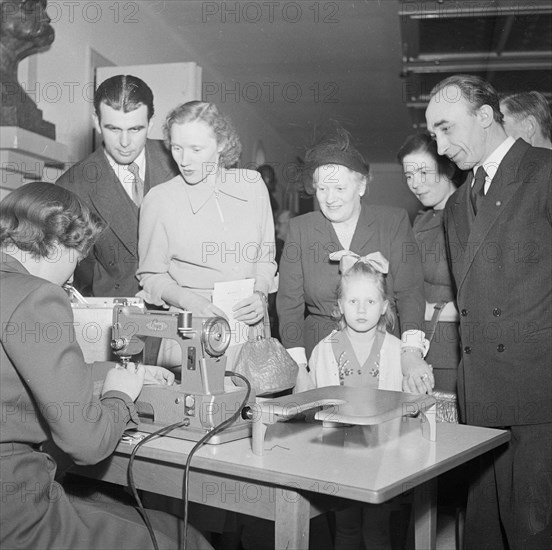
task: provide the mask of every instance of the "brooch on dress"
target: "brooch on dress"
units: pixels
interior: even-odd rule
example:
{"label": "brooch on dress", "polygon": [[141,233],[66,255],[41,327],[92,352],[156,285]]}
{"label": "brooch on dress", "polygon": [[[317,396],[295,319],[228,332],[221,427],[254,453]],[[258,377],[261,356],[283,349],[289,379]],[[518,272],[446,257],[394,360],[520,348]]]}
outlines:
{"label": "brooch on dress", "polygon": [[[340,384],[343,385],[344,379],[347,376],[351,376],[354,372],[354,368],[347,368],[348,363],[349,365],[349,360],[345,358],[347,352],[343,351],[339,356],[337,363],[338,363],[338,369]],[[379,355],[377,360],[374,362],[375,366],[371,369],[369,371],[370,376],[374,377],[379,379],[380,370],[379,369]],[[362,369],[358,369],[356,374],[361,375],[362,373]]]}
{"label": "brooch on dress", "polygon": [[354,369],[350,368],[346,368],[349,363],[349,360],[345,358],[347,352],[343,351],[339,356],[337,363],[338,363],[338,369],[340,384],[343,385],[344,380],[345,376],[349,376],[353,373]]}

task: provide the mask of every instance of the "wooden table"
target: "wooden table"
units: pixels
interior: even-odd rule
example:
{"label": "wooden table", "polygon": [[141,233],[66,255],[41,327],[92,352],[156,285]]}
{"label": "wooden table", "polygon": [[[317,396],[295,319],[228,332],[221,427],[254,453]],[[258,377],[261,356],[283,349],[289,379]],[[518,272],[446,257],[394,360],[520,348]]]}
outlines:
{"label": "wooden table", "polygon": [[[422,437],[419,419],[401,418],[377,426],[325,428],[319,423],[285,422],[270,426],[266,436],[264,456],[252,454],[250,438],[217,445],[208,445],[199,450],[192,461],[189,496],[191,501],[275,521],[275,548],[307,549],[309,539],[309,520],[339,503],[336,498],[377,504],[414,489],[415,544],[417,549],[427,550],[435,547],[436,508],[435,499],[437,476],[508,441],[510,434],[501,430],[443,423],[437,424],[437,442],[432,442]],[[164,437],[147,443],[137,454],[133,470],[137,488],[177,498],[182,498],[183,467],[193,442]],[[76,468],[77,473],[126,486],[128,458],[133,446],[128,443],[120,443],[112,457],[96,466]]]}

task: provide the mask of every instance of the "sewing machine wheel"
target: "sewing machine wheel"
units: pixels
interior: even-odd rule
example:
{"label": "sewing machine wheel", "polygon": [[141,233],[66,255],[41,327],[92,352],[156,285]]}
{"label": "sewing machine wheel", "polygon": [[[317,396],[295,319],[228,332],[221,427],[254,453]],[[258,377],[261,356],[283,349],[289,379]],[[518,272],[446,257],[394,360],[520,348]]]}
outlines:
{"label": "sewing machine wheel", "polygon": [[231,332],[230,326],[227,320],[222,317],[216,316],[206,320],[203,326],[201,337],[202,346],[206,353],[213,357],[218,357],[223,355],[228,347],[230,342]]}

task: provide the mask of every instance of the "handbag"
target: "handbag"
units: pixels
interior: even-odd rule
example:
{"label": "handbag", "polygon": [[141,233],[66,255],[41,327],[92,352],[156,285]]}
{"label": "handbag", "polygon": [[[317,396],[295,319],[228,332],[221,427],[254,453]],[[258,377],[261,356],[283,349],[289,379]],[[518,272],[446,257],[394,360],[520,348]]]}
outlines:
{"label": "handbag", "polygon": [[[262,333],[258,334],[257,325],[248,327],[248,340],[241,346],[234,368],[235,372],[242,375],[248,379],[257,396],[276,393],[293,388],[296,382],[298,371],[298,365],[279,341],[270,335],[270,324],[266,300],[264,300],[264,316],[262,322]],[[234,376],[233,381],[235,385],[245,386],[245,382]]]}
{"label": "handbag", "polygon": [[[455,392],[435,391],[434,390],[433,395],[436,399],[436,418],[437,422],[458,423],[458,410],[457,395]],[[430,345],[435,333],[443,307],[448,303],[445,301],[439,301],[434,307],[434,312],[431,319],[429,328],[426,332],[426,338]]]}

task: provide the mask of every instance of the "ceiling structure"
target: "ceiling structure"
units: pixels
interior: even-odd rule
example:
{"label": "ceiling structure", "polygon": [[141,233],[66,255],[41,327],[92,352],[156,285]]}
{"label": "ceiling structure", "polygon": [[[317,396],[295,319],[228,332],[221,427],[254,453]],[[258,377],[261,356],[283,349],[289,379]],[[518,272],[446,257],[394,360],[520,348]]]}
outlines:
{"label": "ceiling structure", "polygon": [[317,128],[330,119],[339,120],[352,134],[355,142],[369,162],[394,162],[396,152],[406,136],[423,126],[425,107],[431,87],[442,78],[457,72],[470,72],[487,78],[502,92],[538,89],[550,95],[552,88],[552,0],[494,0],[466,1],[448,0],[280,1],[168,1],[151,2],[172,31],[179,34],[197,55],[197,62],[210,69],[203,74],[203,99],[219,104],[235,101],[247,102],[301,154],[312,140]]}
{"label": "ceiling structure", "polygon": [[432,87],[442,79],[457,73],[468,73],[478,75],[491,82],[500,93],[506,95],[520,91],[539,90],[551,101],[552,97],[552,3],[548,1],[532,1],[470,2],[442,1],[415,5],[410,0],[403,0],[399,13],[403,46],[403,72],[407,90],[407,103],[413,123],[418,127],[425,128],[424,112]]}

